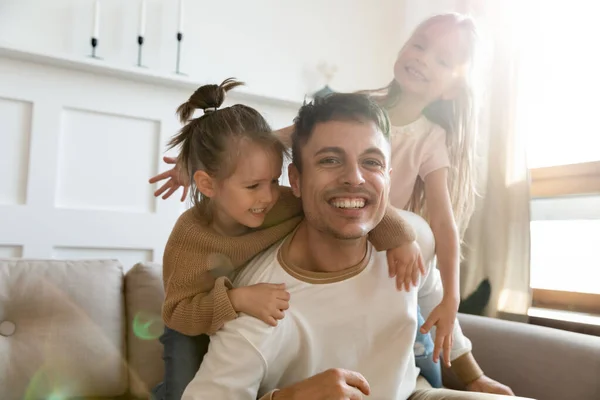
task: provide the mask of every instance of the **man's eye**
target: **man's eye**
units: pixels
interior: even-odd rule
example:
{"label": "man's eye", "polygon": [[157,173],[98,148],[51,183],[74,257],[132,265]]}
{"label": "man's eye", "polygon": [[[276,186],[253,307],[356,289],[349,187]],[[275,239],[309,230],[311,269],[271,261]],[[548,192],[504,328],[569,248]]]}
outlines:
{"label": "man's eye", "polygon": [[319,163],[322,164],[333,164],[338,163],[338,160],[334,158],[323,158],[325,159],[321,159]]}
{"label": "man's eye", "polygon": [[383,163],[377,160],[366,160],[365,163],[366,164],[371,167],[383,167]]}
{"label": "man's eye", "polygon": [[248,189],[254,189],[258,188],[259,185],[257,184],[252,185],[245,187]]}

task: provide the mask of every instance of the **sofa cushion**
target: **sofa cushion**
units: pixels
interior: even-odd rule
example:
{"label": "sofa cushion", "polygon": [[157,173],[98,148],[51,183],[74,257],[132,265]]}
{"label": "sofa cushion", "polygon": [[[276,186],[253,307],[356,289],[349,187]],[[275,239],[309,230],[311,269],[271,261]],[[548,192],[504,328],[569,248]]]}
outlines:
{"label": "sofa cushion", "polygon": [[162,280],[162,265],[155,263],[138,263],[128,271],[125,277],[128,339],[128,356],[130,387],[131,394],[140,398],[148,398],[149,391],[163,379],[164,365],[162,359],[163,347],[158,338],[163,333],[164,327],[161,316],[161,309],[164,298],[164,292]]}
{"label": "sofa cushion", "polygon": [[58,261],[52,260],[0,259],[0,322],[7,321],[14,325],[14,332],[10,329],[0,336],[0,390],[3,400],[37,399],[83,397],[115,397],[127,392],[127,376],[124,358],[125,336],[123,286],[123,272],[121,264],[114,260]]}

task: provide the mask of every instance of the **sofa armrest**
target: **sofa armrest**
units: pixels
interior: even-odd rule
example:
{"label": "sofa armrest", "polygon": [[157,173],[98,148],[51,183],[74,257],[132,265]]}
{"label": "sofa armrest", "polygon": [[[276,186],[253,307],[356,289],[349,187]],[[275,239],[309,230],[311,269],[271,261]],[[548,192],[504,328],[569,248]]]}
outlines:
{"label": "sofa armrest", "polygon": [[488,376],[511,387],[516,395],[543,400],[565,399],[596,400],[600,399],[600,337],[593,336],[515,322],[463,314],[459,314],[459,320],[464,333],[473,342],[473,353],[477,361]]}

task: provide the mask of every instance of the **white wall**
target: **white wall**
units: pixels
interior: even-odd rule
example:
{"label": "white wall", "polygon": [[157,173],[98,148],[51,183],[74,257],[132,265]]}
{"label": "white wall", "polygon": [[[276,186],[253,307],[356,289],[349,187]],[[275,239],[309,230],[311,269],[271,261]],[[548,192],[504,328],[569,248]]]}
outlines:
{"label": "white wall", "polygon": [[[154,198],[152,193],[159,186],[147,184],[147,179],[167,167],[160,162],[166,141],[180,128],[173,111],[198,84],[129,70],[100,67],[94,63],[60,59],[0,49],[0,194],[0,257],[53,258],[118,258],[127,270],[138,261],[161,261],[164,247],[174,222],[188,204],[179,202],[178,195],[166,201]],[[297,111],[298,105],[260,97],[231,93],[226,103],[243,102],[258,109],[273,126],[281,126],[291,120]]]}
{"label": "white wall", "polygon": [[[177,216],[186,208],[174,198],[164,201],[151,196],[155,187],[146,183],[148,178],[166,168],[160,161],[166,141],[179,127],[174,114],[175,107],[188,97],[199,82],[215,82],[232,75],[247,82],[250,95],[232,95],[228,102],[243,102],[259,109],[276,129],[290,123],[306,93],[321,87],[314,77],[314,69],[320,61],[338,65],[339,71],[331,85],[339,91],[382,86],[391,78],[392,64],[402,40],[403,2],[396,0],[296,0],[212,1],[188,0],[183,67],[189,78],[173,76],[175,54],[176,0],[148,0],[147,46],[144,59],[148,69],[135,68],[138,1],[102,0],[101,60],[88,59],[93,0],[0,0],[0,199],[0,257],[67,258],[119,258],[128,269],[137,261],[161,261],[164,245]],[[27,51],[6,50],[3,46]]]}
{"label": "white wall", "polygon": [[[305,93],[318,89],[323,82],[315,81],[314,69],[320,61],[338,65],[338,72],[332,84],[335,89],[343,91],[383,86],[391,77],[393,60],[400,45],[403,21],[404,1],[398,0],[186,0],[185,35],[182,63],[183,71],[203,81],[219,81],[230,75],[248,82],[253,91],[273,96],[302,100]],[[89,42],[92,29],[93,0],[0,0],[0,41],[14,47],[72,56],[84,56],[90,53]],[[110,62],[125,65],[136,64],[139,0],[101,0],[102,17],[99,55]],[[170,72],[175,68],[177,14],[178,0],[148,0],[146,47],[144,61],[149,68]]]}

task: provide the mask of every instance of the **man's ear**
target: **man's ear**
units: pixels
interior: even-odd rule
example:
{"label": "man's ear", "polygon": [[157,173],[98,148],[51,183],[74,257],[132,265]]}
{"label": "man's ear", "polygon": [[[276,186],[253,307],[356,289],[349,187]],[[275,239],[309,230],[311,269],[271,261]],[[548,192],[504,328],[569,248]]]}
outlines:
{"label": "man's ear", "polygon": [[214,180],[206,171],[199,170],[194,173],[193,178],[196,186],[201,193],[205,196],[209,198],[213,197],[216,193],[216,189]]}
{"label": "man's ear", "polygon": [[291,188],[293,193],[297,198],[301,198],[300,179],[300,173],[297,168],[292,162],[288,167],[288,176]]}

